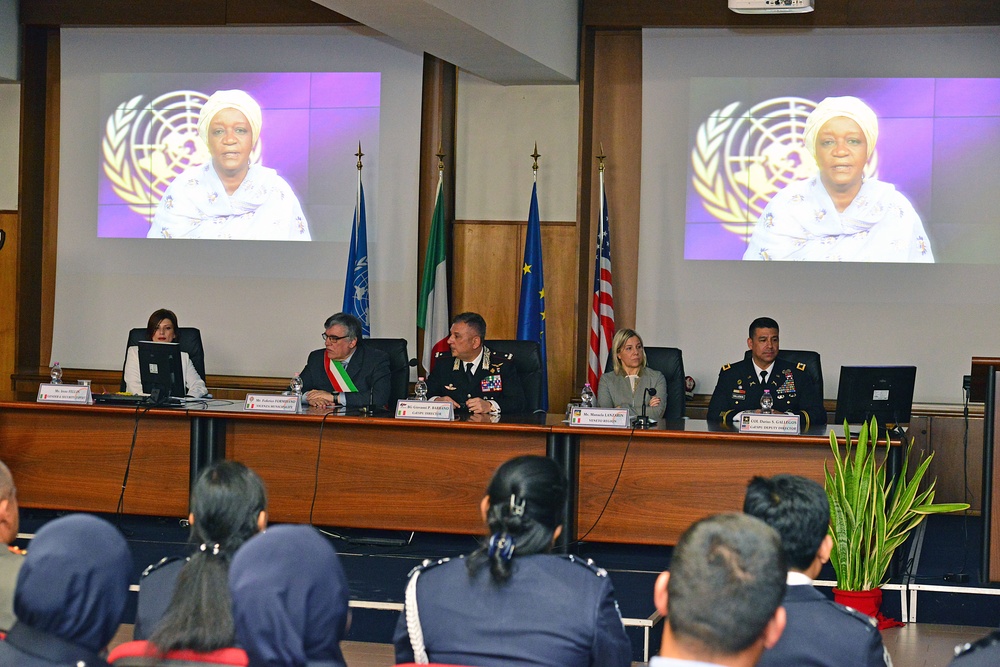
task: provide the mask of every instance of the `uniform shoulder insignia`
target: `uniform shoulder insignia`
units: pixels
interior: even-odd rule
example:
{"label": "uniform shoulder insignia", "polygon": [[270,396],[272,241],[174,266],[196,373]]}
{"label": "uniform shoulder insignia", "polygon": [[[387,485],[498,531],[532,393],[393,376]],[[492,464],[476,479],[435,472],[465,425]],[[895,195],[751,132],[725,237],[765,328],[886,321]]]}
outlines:
{"label": "uniform shoulder insignia", "polygon": [[452,559],[450,558],[443,558],[439,559],[426,559],[419,565],[412,568],[408,575],[408,579],[418,572],[423,572],[448,562]]}
{"label": "uniform shoulder insignia", "polygon": [[957,645],[954,650],[955,656],[956,657],[982,649],[989,648],[994,646],[1000,644],[1000,629],[974,642]]}
{"label": "uniform shoulder insignia", "polygon": [[156,563],[149,565],[142,573],[140,578],[145,578],[153,572],[165,566],[170,563],[175,562],[184,558],[175,556],[173,557],[165,557]]}
{"label": "uniform shoulder insignia", "polygon": [[564,555],[562,557],[571,562],[582,566],[590,570],[598,577],[607,577],[607,571],[603,568],[596,565],[592,559],[580,557],[572,554]]}
{"label": "uniform shoulder insignia", "polygon": [[876,619],[855,609],[839,603],[834,603],[837,610],[852,617],[868,626],[872,628],[876,628],[878,623]]}
{"label": "uniform shoulder insignia", "polygon": [[731,364],[727,363],[723,365],[721,369],[722,371],[726,371],[730,369],[731,368]]}
{"label": "uniform shoulder insignia", "polygon": [[805,371],[806,369],[806,364],[803,362],[798,362],[796,365],[797,370],[801,371]]}

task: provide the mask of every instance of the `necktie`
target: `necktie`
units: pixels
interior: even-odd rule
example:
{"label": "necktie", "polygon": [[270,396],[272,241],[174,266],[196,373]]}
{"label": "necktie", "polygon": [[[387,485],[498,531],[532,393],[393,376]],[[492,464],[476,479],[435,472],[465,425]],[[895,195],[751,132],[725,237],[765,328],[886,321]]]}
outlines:
{"label": "necktie", "polygon": [[466,368],[466,372],[467,378],[470,383],[474,382],[473,363],[470,362],[465,364]]}
{"label": "necktie", "polygon": [[767,384],[766,383],[767,371],[762,370],[760,373],[761,385]]}

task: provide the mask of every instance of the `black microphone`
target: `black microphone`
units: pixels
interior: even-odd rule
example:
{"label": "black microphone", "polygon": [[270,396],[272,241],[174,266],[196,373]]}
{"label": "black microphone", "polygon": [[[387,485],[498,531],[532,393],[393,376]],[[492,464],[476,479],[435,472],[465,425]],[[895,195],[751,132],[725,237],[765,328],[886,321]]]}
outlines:
{"label": "black microphone", "polygon": [[374,404],[374,386],[376,381],[391,376],[392,372],[391,368],[385,373],[380,374],[375,378],[377,368],[373,370],[369,377],[370,391],[369,401],[367,406],[361,408],[361,412],[371,417],[379,407]]}
{"label": "black microphone", "polygon": [[650,398],[656,395],[656,390],[653,386],[644,390],[641,411],[641,415],[633,420],[633,427],[639,429],[647,429],[653,426],[655,422],[650,417],[646,416],[646,412],[647,404],[646,399],[647,393]]}

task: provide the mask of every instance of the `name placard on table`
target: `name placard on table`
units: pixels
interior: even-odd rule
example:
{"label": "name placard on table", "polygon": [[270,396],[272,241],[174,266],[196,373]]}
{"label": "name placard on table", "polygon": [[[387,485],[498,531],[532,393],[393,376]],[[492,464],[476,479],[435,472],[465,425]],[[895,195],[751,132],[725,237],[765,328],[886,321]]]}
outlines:
{"label": "name placard on table", "polygon": [[429,420],[454,421],[454,406],[449,402],[433,401],[398,400],[395,414],[395,418]]}
{"label": "name placard on table", "polygon": [[766,413],[745,412],[740,415],[739,426],[739,432],[744,433],[800,434],[800,416],[781,413]]}
{"label": "name placard on table", "polygon": [[613,427],[618,428],[627,428],[630,424],[628,408],[614,408],[610,409],[602,408],[572,407],[568,421],[570,425],[579,426]]}
{"label": "name placard on table", "polygon": [[281,413],[286,413],[295,414],[301,412],[301,405],[299,397],[295,395],[267,394],[252,394],[248,393],[245,400],[244,409],[246,411]]}
{"label": "name placard on table", "polygon": [[77,385],[55,384],[44,383],[39,386],[36,402],[80,404],[87,405],[92,404],[91,386],[87,385]]}

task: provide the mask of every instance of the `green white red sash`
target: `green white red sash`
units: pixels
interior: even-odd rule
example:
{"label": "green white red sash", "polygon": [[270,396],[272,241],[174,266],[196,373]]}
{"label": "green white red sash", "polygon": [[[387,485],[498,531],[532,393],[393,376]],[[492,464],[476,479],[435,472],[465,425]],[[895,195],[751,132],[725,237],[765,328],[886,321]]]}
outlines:
{"label": "green white red sash", "polygon": [[327,365],[325,369],[334,391],[342,393],[356,392],[358,391],[356,387],[341,361],[331,360],[326,352]]}

